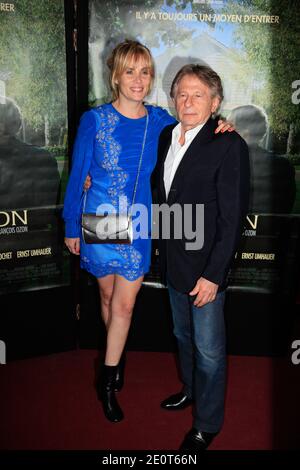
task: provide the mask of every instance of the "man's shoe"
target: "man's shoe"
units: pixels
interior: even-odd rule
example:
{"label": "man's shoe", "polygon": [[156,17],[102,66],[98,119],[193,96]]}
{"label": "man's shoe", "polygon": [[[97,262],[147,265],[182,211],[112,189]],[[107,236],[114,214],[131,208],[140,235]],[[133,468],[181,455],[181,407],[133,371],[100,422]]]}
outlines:
{"label": "man's shoe", "polygon": [[209,444],[210,445],[217,433],[211,433],[199,431],[193,427],[186,435],[179,449],[179,450],[184,451],[194,451],[192,452],[202,451],[208,448]]}
{"label": "man's shoe", "polygon": [[180,410],[184,409],[192,404],[193,400],[186,395],[182,392],[172,395],[163,401],[161,402],[161,406],[163,409],[173,411]]}

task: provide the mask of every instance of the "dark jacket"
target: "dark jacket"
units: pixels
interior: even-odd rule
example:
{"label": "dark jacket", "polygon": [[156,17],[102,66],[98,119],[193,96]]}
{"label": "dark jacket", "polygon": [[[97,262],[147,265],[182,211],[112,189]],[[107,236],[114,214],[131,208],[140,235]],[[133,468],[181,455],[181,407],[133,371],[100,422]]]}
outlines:
{"label": "dark jacket", "polygon": [[167,126],[160,135],[158,151],[158,161],[155,173],[156,177],[157,195],[159,205],[165,203],[169,206],[176,203],[180,205],[182,209],[184,204],[191,204],[193,208],[193,228],[196,228],[195,213],[196,204],[204,204],[204,243],[202,248],[195,251],[186,248],[186,242],[192,241],[186,239],[184,235],[179,239],[160,240],[159,247],[162,270],[167,276],[170,283],[180,292],[188,292],[193,289],[197,281],[201,276],[219,285],[220,290],[224,289],[229,268],[239,240],[248,208],[249,188],[249,161],[247,144],[236,132],[215,134],[216,122],[210,118],[193,140],[182,159],[175,174],[167,201],[164,186],[164,164],[171,142],[173,129],[176,125]]}
{"label": "dark jacket", "polygon": [[295,175],[295,169],[288,159],[282,156],[276,155],[261,148],[257,145],[249,144],[250,168],[250,189],[249,212],[254,214],[269,213],[269,214],[288,213],[292,211],[295,199],[296,192]]}

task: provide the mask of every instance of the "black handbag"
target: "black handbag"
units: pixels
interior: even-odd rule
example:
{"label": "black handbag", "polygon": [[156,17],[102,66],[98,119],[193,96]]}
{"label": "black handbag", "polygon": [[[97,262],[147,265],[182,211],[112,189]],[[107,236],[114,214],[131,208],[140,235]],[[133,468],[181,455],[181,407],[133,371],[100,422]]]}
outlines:
{"label": "black handbag", "polygon": [[84,213],[87,192],[85,190],[83,211],[81,219],[82,238],[85,243],[90,244],[131,244],[133,240],[133,234],[131,210],[134,204],[135,197],[137,188],[146,139],[149,117],[147,111],[145,129],[142,147],[133,194],[132,203],[128,213],[120,214],[104,214]]}

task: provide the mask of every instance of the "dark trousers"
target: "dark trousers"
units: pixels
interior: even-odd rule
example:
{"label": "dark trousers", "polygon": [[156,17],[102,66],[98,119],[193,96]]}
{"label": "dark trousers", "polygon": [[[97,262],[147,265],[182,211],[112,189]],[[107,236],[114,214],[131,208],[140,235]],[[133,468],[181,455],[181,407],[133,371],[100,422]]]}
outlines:
{"label": "dark trousers", "polygon": [[182,381],[184,385],[184,391],[189,397],[194,398],[193,425],[197,430],[212,433],[220,431],[223,423],[226,379],[226,344],[223,306],[224,308],[225,292],[218,293],[215,301],[198,308],[193,305],[194,297],[178,292],[169,284],[168,286],[174,325],[174,333],[177,338]]}

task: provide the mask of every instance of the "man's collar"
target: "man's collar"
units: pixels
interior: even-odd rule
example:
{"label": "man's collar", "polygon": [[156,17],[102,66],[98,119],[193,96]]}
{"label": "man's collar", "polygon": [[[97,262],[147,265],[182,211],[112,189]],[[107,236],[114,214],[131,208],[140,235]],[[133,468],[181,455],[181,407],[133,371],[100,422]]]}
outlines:
{"label": "man's collar", "polygon": [[[203,128],[207,121],[206,121],[203,123],[199,124],[195,127],[186,131],[185,132],[185,141],[189,141],[195,137],[202,128]],[[176,140],[177,143],[181,135],[182,129],[182,125],[180,122],[174,127],[173,132],[173,136]]]}

